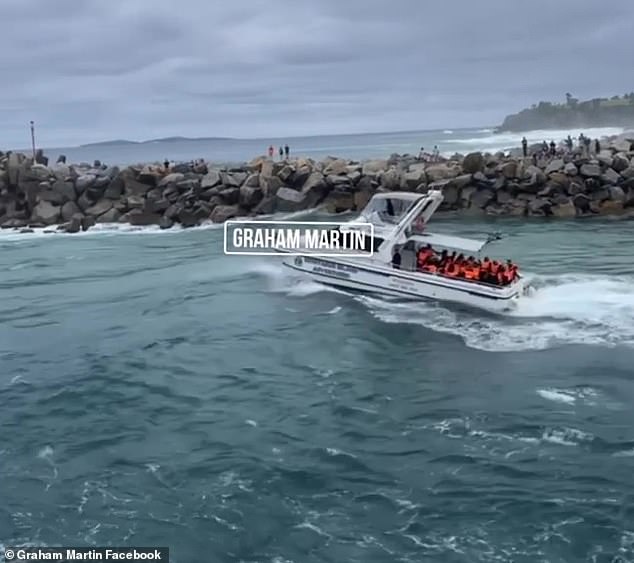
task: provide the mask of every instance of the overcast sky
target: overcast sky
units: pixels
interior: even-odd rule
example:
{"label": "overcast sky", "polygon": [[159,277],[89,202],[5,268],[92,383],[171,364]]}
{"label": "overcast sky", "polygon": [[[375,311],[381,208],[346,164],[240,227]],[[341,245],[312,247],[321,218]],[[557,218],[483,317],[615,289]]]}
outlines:
{"label": "overcast sky", "polygon": [[634,91],[633,1],[535,0],[519,2],[508,0],[36,0],[1,0],[0,63],[0,147],[29,146],[28,121],[35,119],[41,146],[61,146],[119,138],[138,140],[172,135],[260,137],[426,129],[495,125],[506,115],[542,99],[560,100],[568,90],[581,98]]}

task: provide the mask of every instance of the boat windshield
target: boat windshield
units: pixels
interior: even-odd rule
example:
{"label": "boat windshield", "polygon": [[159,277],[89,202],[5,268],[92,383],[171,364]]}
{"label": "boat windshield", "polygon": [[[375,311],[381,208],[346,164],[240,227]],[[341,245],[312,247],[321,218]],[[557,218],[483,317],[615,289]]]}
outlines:
{"label": "boat windshield", "polygon": [[396,224],[402,217],[415,203],[415,201],[395,198],[375,198],[369,202],[363,213],[364,218],[369,218],[373,216],[377,216],[384,222]]}

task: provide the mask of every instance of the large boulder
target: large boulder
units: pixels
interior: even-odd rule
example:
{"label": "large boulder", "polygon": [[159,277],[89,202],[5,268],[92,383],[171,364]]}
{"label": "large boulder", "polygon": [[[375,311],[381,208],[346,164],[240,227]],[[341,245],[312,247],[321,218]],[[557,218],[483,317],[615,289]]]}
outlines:
{"label": "large boulder", "polygon": [[75,202],[69,201],[64,204],[61,209],[61,217],[63,221],[70,221],[74,215],[82,215],[81,211]]}
{"label": "large boulder", "polygon": [[462,163],[462,168],[464,173],[473,174],[482,171],[485,163],[484,158],[481,152],[474,152],[466,155]]}
{"label": "large boulder", "polygon": [[558,172],[560,171],[565,167],[563,159],[553,159],[548,165],[545,170],[545,174],[548,175],[554,172]]}
{"label": "large boulder", "polygon": [[114,179],[115,183],[119,177],[123,183],[124,191],[125,195],[134,196],[144,196],[153,187],[151,184],[140,182],[137,178],[135,170],[132,168],[126,168]]}
{"label": "large boulder", "polygon": [[64,202],[69,201],[76,201],[77,195],[73,182],[69,181],[58,180],[53,183],[51,189],[60,194]]}
{"label": "large boulder", "polygon": [[161,179],[158,184],[159,187],[165,187],[171,184],[176,184],[185,179],[185,175],[181,173],[170,173]]}
{"label": "large boulder", "polygon": [[75,188],[77,193],[81,194],[88,188],[92,187],[95,183],[97,176],[93,174],[83,174],[76,178],[75,183]]}
{"label": "large boulder", "polygon": [[460,175],[460,169],[455,166],[451,166],[447,164],[438,164],[434,165],[428,166],[425,170],[428,181],[432,182],[449,178],[454,178]]}
{"label": "large boulder", "polygon": [[601,169],[599,165],[594,163],[586,163],[581,165],[580,170],[581,175],[588,177],[601,177]]}
{"label": "large boulder", "polygon": [[564,173],[570,176],[574,176],[578,174],[578,170],[576,165],[571,162],[569,162],[565,164],[564,169]]}
{"label": "large boulder", "polygon": [[119,222],[121,216],[121,212],[114,208],[112,208],[107,211],[101,215],[97,217],[96,222],[99,223],[115,223]]}
{"label": "large boulder", "polygon": [[630,161],[626,155],[622,153],[618,153],[613,157],[612,168],[617,172],[621,172],[627,169],[630,165]]}
{"label": "large boulder", "polygon": [[612,168],[606,168],[606,169],[601,176],[601,181],[606,184],[617,184],[621,180],[621,176]]}
{"label": "large boulder", "polygon": [[339,213],[349,211],[355,209],[354,196],[351,192],[334,190],[328,195],[324,201],[324,205],[329,213]]}
{"label": "large boulder", "polygon": [[229,219],[239,216],[240,212],[240,207],[237,205],[217,205],[211,213],[211,220],[215,223],[222,223]]}
{"label": "large boulder", "polygon": [[553,216],[560,218],[572,218],[576,217],[577,213],[577,209],[572,200],[566,200],[568,201],[558,203],[552,206],[550,210]]}
{"label": "large boulder", "polygon": [[310,206],[308,195],[307,193],[297,191],[286,187],[281,187],[276,194],[276,210],[280,212],[291,212],[308,209]]}
{"label": "large boulder", "polygon": [[154,213],[149,213],[139,209],[133,209],[119,218],[119,223],[128,223],[135,226],[145,226],[158,224],[161,218],[161,215]]}
{"label": "large boulder", "polygon": [[399,190],[401,183],[401,176],[399,171],[393,168],[392,169],[385,171],[381,176],[380,182],[381,186],[384,190],[388,191]]}
{"label": "large boulder", "polygon": [[388,168],[387,160],[371,160],[364,163],[362,167],[362,174],[364,175],[376,177],[379,174]]}
{"label": "large boulder", "polygon": [[337,160],[330,161],[325,167],[323,171],[324,175],[342,175],[347,173],[348,161],[341,159],[335,159]]}
{"label": "large boulder", "polygon": [[51,225],[58,222],[61,215],[61,208],[46,201],[42,201],[37,204],[33,210],[31,217],[33,221],[47,225]]}
{"label": "large boulder", "polygon": [[223,182],[220,177],[220,171],[211,169],[201,178],[200,185],[203,189],[212,188]]}
{"label": "large boulder", "polygon": [[500,165],[499,167],[499,171],[505,178],[510,179],[514,179],[518,177],[518,164],[515,160],[511,160]]}
{"label": "large boulder", "polygon": [[245,183],[239,190],[239,202],[242,207],[249,209],[258,205],[263,198],[263,192],[261,188],[257,187],[250,186]]}
{"label": "large boulder", "polygon": [[113,201],[108,199],[102,199],[96,203],[85,210],[86,215],[96,216],[100,216],[112,209],[113,205]]}

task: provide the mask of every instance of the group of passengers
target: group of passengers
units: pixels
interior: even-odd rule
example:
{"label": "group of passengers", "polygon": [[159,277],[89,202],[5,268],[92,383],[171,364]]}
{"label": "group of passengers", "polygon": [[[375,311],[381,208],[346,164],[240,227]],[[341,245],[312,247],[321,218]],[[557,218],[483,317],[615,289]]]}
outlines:
{"label": "group of passengers", "polygon": [[504,264],[495,260],[491,260],[486,256],[482,261],[471,256],[466,257],[462,254],[456,255],[455,251],[450,254],[444,249],[439,255],[429,244],[417,252],[417,269],[424,272],[440,274],[451,277],[462,278],[471,281],[478,281],[501,286],[511,284],[519,277],[517,266],[509,260]]}

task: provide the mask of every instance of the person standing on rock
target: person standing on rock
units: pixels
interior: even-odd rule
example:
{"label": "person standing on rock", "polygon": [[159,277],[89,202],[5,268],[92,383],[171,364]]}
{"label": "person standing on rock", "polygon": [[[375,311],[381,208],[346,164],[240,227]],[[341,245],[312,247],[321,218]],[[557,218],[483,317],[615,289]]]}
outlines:
{"label": "person standing on rock", "polygon": [[274,152],[274,148],[271,144],[268,149],[268,152],[269,158],[273,158]]}
{"label": "person standing on rock", "polygon": [[556,145],[554,141],[555,140],[551,140],[550,145],[550,152],[552,157],[556,156],[557,148],[556,150]]}
{"label": "person standing on rock", "polygon": [[170,163],[168,159],[166,158],[163,164],[164,164],[164,168],[165,172],[168,172],[169,170]]}
{"label": "person standing on rock", "polygon": [[523,137],[521,143],[522,145],[523,157],[526,158],[528,154],[527,152],[528,144],[526,137]]}
{"label": "person standing on rock", "polygon": [[280,161],[283,160],[284,156],[284,151],[282,146],[280,146],[279,149],[279,155]]}
{"label": "person standing on rock", "polygon": [[599,139],[595,139],[595,153],[598,154],[601,152],[601,147]]}
{"label": "person standing on rock", "polygon": [[290,149],[288,144],[287,143],[284,147],[284,150],[286,159],[290,158],[289,157],[289,155]]}

